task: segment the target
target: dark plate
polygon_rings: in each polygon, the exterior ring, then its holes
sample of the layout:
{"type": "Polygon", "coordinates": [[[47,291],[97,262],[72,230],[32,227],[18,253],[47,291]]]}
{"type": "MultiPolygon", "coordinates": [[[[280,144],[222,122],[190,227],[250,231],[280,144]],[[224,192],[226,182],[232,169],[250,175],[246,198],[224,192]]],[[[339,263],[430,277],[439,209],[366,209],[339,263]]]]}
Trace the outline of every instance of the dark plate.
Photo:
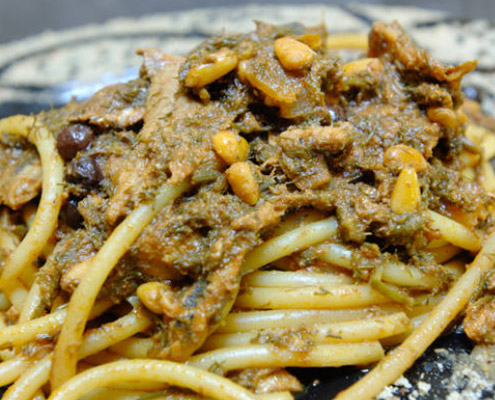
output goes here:
{"type": "MultiPolygon", "coordinates": [[[[130,79],[137,75],[140,61],[134,51],[141,47],[157,47],[174,54],[184,54],[205,38],[220,31],[237,32],[247,31],[253,28],[253,20],[260,19],[276,23],[298,21],[308,25],[315,25],[324,21],[330,31],[367,32],[373,20],[391,21],[397,19],[415,39],[442,61],[454,63],[478,58],[480,68],[463,81],[470,89],[470,97],[479,97],[486,112],[495,112],[495,28],[494,22],[480,21],[466,21],[450,18],[447,14],[408,7],[394,7],[355,5],[340,7],[317,5],[291,6],[251,6],[198,10],[157,15],[143,18],[114,20],[104,24],[48,33],[0,46],[0,117],[20,113],[29,114],[65,104],[73,97],[79,100],[86,99],[102,86],[130,79]]],[[[480,366],[468,357],[473,345],[462,333],[453,332],[437,340],[406,375],[401,385],[388,388],[388,398],[425,400],[430,399],[495,399],[495,383],[486,379],[480,366]],[[460,393],[458,397],[448,395],[454,391],[460,393]]],[[[292,370],[308,388],[297,399],[311,400],[328,399],[361,377],[365,372],[353,367],[342,368],[296,369],[292,370]]]]}
{"type": "MultiPolygon", "coordinates": [[[[407,400],[442,400],[452,396],[451,400],[472,399],[495,399],[495,383],[487,380],[480,366],[469,357],[474,345],[463,333],[454,331],[439,338],[432,345],[405,374],[403,379],[386,389],[382,394],[382,399],[407,400]],[[454,397],[454,392],[458,393],[460,397],[454,397]]],[[[358,369],[354,367],[341,367],[343,368],[299,369],[291,369],[306,386],[306,390],[296,399],[303,400],[328,400],[361,378],[368,371],[358,369]]]]}

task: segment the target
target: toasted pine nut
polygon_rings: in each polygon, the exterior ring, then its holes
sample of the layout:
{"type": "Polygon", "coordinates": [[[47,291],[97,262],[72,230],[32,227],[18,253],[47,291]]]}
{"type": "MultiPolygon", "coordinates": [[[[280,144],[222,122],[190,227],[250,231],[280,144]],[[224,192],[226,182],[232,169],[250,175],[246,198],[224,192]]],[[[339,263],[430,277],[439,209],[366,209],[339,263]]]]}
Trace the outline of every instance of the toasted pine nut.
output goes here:
{"type": "Polygon", "coordinates": [[[178,313],[180,307],[177,303],[170,288],[167,284],[159,282],[147,282],[139,286],[137,290],[137,295],[142,304],[152,312],[158,314],[165,314],[172,317],[178,313]]]}
{"type": "Polygon", "coordinates": [[[321,48],[322,44],[322,37],[320,33],[308,33],[297,37],[297,40],[304,43],[310,47],[314,50],[317,50],[321,48]]]}
{"type": "Polygon", "coordinates": [[[232,50],[224,48],[217,52],[208,56],[204,63],[192,68],[188,73],[185,79],[185,86],[193,88],[201,88],[215,81],[235,69],[238,63],[238,57],[232,50]]]}
{"type": "Polygon", "coordinates": [[[137,290],[137,295],[142,304],[152,312],[157,314],[161,314],[162,312],[159,302],[160,295],[162,284],[158,282],[147,282],[139,286],[137,290]]]}
{"type": "Polygon", "coordinates": [[[421,203],[421,197],[418,179],[415,169],[411,167],[406,167],[401,172],[398,177],[392,193],[390,206],[392,211],[395,213],[400,214],[416,211],[421,203]]]}
{"type": "Polygon", "coordinates": [[[452,109],[441,107],[429,107],[426,113],[428,118],[433,122],[435,122],[442,126],[449,128],[456,128],[459,123],[456,113],[452,109]]]}
{"type": "Polygon", "coordinates": [[[249,144],[243,137],[228,131],[220,131],[212,137],[212,144],[213,148],[218,155],[229,165],[239,161],[244,161],[247,159],[249,152],[249,144]]]}
{"type": "Polygon", "coordinates": [[[226,177],[233,191],[241,200],[250,205],[256,204],[260,195],[259,190],[259,186],[247,162],[236,162],[229,167],[226,171],[226,177]]]}
{"type": "Polygon", "coordinates": [[[72,291],[77,287],[89,268],[90,267],[92,258],[90,258],[76,264],[72,266],[72,268],[67,271],[61,278],[60,284],[62,288],[67,291],[72,291]]]}
{"type": "Polygon", "coordinates": [[[386,150],[384,156],[384,160],[383,162],[385,166],[394,170],[401,170],[406,167],[410,167],[414,168],[418,172],[422,172],[426,170],[427,164],[426,160],[421,153],[412,147],[401,144],[390,147],[386,150]]]}
{"type": "Polygon", "coordinates": [[[377,58],[362,58],[348,63],[343,66],[343,71],[344,77],[349,77],[357,74],[362,73],[367,71],[376,76],[380,74],[383,68],[381,61],[377,58]]]}
{"type": "Polygon", "coordinates": [[[275,54],[284,68],[290,71],[296,71],[308,68],[311,66],[314,58],[314,53],[309,46],[295,39],[287,37],[277,39],[274,43],[274,50],[275,54]]]}

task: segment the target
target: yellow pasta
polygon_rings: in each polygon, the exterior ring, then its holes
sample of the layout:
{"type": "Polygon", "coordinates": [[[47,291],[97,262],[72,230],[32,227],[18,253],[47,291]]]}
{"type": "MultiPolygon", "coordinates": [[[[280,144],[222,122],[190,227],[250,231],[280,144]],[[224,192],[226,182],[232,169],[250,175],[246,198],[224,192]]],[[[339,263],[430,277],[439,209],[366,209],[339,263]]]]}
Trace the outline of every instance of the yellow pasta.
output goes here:
{"type": "Polygon", "coordinates": [[[386,314],[387,312],[382,310],[378,307],[372,307],[368,308],[358,308],[331,310],[280,310],[258,311],[250,311],[238,313],[230,313],[225,319],[224,325],[220,326],[217,331],[219,333],[231,333],[276,328],[297,328],[304,325],[308,326],[316,324],[346,321],[368,318],[372,316],[386,314]]]}
{"type": "Polygon", "coordinates": [[[329,344],[315,345],[309,351],[300,353],[292,352],[287,349],[283,350],[273,345],[253,345],[227,348],[200,354],[191,358],[188,363],[203,369],[209,369],[215,366],[225,372],[231,370],[249,367],[310,366],[314,367],[329,366],[337,366],[372,363],[383,358],[383,350],[379,342],[370,341],[361,343],[329,344]]]}
{"type": "Polygon", "coordinates": [[[403,313],[397,313],[389,315],[360,320],[303,326],[295,329],[270,329],[258,331],[242,332],[223,334],[213,334],[205,343],[201,349],[206,351],[226,347],[249,345],[264,337],[276,339],[293,334],[301,334],[301,336],[315,343],[320,344],[336,342],[358,342],[382,339],[382,338],[406,332],[410,327],[410,322],[408,317],[403,313]]]}
{"type": "Polygon", "coordinates": [[[368,47],[368,39],[365,34],[347,33],[332,33],[328,35],[325,45],[328,49],[351,49],[366,50],[368,47]]]}
{"type": "Polygon", "coordinates": [[[343,285],[339,286],[317,285],[292,288],[283,288],[259,287],[247,288],[238,295],[235,305],[240,308],[251,308],[270,309],[274,308],[289,309],[332,309],[360,307],[383,303],[389,301],[389,299],[373,289],[368,285],[343,285]]]}
{"type": "Polygon", "coordinates": [[[138,52],[145,58],[138,79],[104,88],[87,101],[31,116],[18,115],[0,120],[0,167],[0,214],[0,386],[9,385],[4,400],[96,400],[156,398],[288,400],[303,386],[283,367],[371,366],[370,374],[337,396],[341,399],[371,399],[406,370],[461,312],[473,313],[468,303],[482,292],[479,285],[495,258],[494,210],[495,174],[489,159],[495,155],[495,133],[486,128],[491,122],[477,106],[459,108],[461,77],[475,68],[475,61],[451,67],[434,60],[415,45],[398,24],[374,23],[370,35],[324,32],[324,28],[278,27],[258,22],[255,33],[217,37],[203,43],[186,58],[170,56],[152,48],[138,52]],[[368,52],[343,64],[335,57],[340,49],[368,52]],[[397,346],[385,355],[384,347],[397,346]]]}
{"type": "Polygon", "coordinates": [[[75,374],[77,352],[68,350],[72,343],[77,342],[84,332],[85,322],[88,318],[91,307],[100,289],[111,270],[142,230],[147,225],[160,209],[171,202],[188,188],[187,184],[179,185],[165,185],[152,203],[144,205],[137,209],[124,220],[114,231],[109,239],[98,253],[93,260],[90,268],[82,280],[72,297],[67,310],[67,317],[64,322],[54,354],[54,371],[52,377],[53,385],[57,387],[75,374]]]}
{"type": "Polygon", "coordinates": [[[76,400],[83,394],[92,389],[109,385],[113,382],[138,380],[159,381],[178,386],[187,388],[215,399],[224,400],[253,400],[257,398],[248,391],[226,379],[212,373],[194,367],[168,361],[146,360],[131,360],[112,363],[90,369],[82,373],[54,392],[50,400],[76,400]]]}
{"type": "Polygon", "coordinates": [[[33,117],[15,116],[0,120],[0,131],[26,137],[36,145],[40,155],[43,172],[43,186],[42,195],[36,216],[27,234],[21,243],[9,257],[0,277],[0,287],[5,288],[11,280],[19,276],[27,265],[31,264],[40,253],[56,227],[57,218],[62,202],[63,178],[63,162],[56,149],[55,138],[46,128],[37,123],[33,117]]]}
{"type": "Polygon", "coordinates": [[[335,235],[337,230],[337,221],[333,218],[308,224],[290,231],[267,241],[254,250],[246,257],[243,268],[243,273],[248,273],[276,260],[293,253],[299,251],[328,239],[335,235]]]}
{"type": "MultiPolygon", "coordinates": [[[[82,344],[78,349],[77,359],[82,359],[97,353],[118,342],[146,329],[150,324],[150,320],[138,310],[117,320],[92,331],[86,334],[82,344]]],[[[40,361],[32,368],[26,371],[7,391],[3,398],[9,400],[20,399],[18,400],[30,399],[36,392],[41,387],[48,382],[54,355],[51,353],[40,361]]]]}
{"type": "Polygon", "coordinates": [[[29,361],[25,357],[21,356],[16,357],[11,359],[0,363],[0,386],[6,386],[14,382],[29,366],[29,361]]]}
{"type": "MultiPolygon", "coordinates": [[[[67,310],[63,309],[34,320],[19,324],[10,326],[5,328],[0,331],[0,348],[4,348],[7,346],[20,346],[36,339],[37,335],[52,335],[61,327],[65,319],[67,310]]],[[[91,319],[105,312],[111,305],[111,303],[107,301],[101,301],[103,302],[96,303],[89,317],[91,319]]]]}
{"type": "Polygon", "coordinates": [[[320,284],[327,285],[333,285],[348,284],[352,283],[352,279],[343,274],[322,273],[300,272],[265,271],[259,271],[250,274],[243,278],[243,285],[249,286],[270,287],[294,287],[310,285],[316,285],[320,284]]]}
{"type": "Polygon", "coordinates": [[[433,211],[428,211],[427,214],[430,220],[432,229],[438,230],[445,239],[454,245],[472,251],[478,251],[481,245],[481,241],[477,234],[471,231],[459,223],[451,219],[433,211]]]}
{"type": "MultiPolygon", "coordinates": [[[[382,279],[388,282],[403,286],[421,288],[428,288],[438,286],[438,279],[432,276],[426,275],[413,266],[404,264],[399,262],[387,262],[382,264],[383,272],[382,279]]],[[[349,249],[342,245],[334,243],[328,243],[318,246],[318,257],[322,260],[327,262],[347,269],[351,269],[352,250],[349,249]]]]}
{"type": "Polygon", "coordinates": [[[456,283],[439,305],[435,307],[432,311],[413,333],[368,374],[356,384],[338,395],[336,399],[371,399],[379,393],[382,388],[392,383],[399,378],[406,369],[410,367],[413,363],[440,334],[464,307],[478,287],[483,273],[493,267],[495,260],[495,233],[492,233],[486,240],[480,252],[464,274],[456,283]]]}

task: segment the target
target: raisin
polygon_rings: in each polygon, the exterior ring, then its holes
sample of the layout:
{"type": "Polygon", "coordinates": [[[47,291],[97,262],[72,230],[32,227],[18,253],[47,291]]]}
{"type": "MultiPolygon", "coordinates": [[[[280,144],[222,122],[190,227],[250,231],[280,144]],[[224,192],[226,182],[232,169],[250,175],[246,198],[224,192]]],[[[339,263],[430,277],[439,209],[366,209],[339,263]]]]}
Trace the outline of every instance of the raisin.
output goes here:
{"type": "Polygon", "coordinates": [[[57,149],[60,155],[66,160],[72,160],[78,152],[85,149],[91,142],[94,138],[94,133],[92,128],[86,125],[79,124],[75,124],[63,128],[59,132],[57,138],[57,149]]]}
{"type": "Polygon", "coordinates": [[[70,228],[77,229],[82,226],[83,219],[78,210],[78,202],[74,199],[70,198],[65,204],[63,210],[63,214],[65,218],[65,221],[70,228]]]}
{"type": "Polygon", "coordinates": [[[82,156],[75,159],[70,163],[68,170],[68,176],[71,181],[75,182],[79,182],[85,185],[90,186],[99,182],[103,177],[101,170],[97,163],[93,158],[87,157],[82,156]]]}

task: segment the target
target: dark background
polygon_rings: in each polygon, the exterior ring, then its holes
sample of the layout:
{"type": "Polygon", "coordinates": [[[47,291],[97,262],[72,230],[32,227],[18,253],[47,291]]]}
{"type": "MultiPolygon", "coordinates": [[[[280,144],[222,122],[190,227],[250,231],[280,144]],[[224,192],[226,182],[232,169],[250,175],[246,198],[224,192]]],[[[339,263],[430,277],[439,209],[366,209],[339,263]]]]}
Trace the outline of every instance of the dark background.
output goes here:
{"type": "MultiPolygon", "coordinates": [[[[155,13],[190,9],[200,7],[210,7],[253,3],[270,4],[292,4],[317,3],[329,5],[343,4],[350,3],[343,0],[312,1],[298,0],[270,0],[258,1],[220,0],[79,0],[0,0],[0,43],[6,42],[42,32],[46,30],[57,30],[92,23],[100,23],[112,18],[123,16],[138,16],[155,13]]],[[[412,5],[425,8],[446,11],[457,17],[469,19],[480,18],[495,20],[495,0],[417,0],[413,1],[399,0],[366,0],[361,3],[388,5],[412,5]]]]}

